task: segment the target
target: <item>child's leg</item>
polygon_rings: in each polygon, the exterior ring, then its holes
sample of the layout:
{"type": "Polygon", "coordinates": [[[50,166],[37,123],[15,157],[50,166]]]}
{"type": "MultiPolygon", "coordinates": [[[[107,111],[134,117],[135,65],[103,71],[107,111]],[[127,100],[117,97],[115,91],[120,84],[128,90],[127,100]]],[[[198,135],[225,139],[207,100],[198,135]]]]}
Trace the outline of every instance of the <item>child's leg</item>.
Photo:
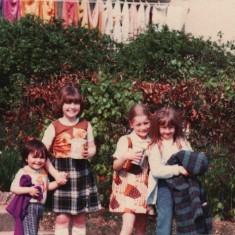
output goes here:
{"type": "Polygon", "coordinates": [[[85,212],[83,212],[77,215],[73,215],[72,218],[73,225],[72,230],[72,235],[86,235],[86,221],[85,212]]]}
{"type": "Polygon", "coordinates": [[[147,214],[136,214],[135,225],[135,229],[136,235],[145,235],[145,232],[147,224],[147,214]]]}
{"type": "Polygon", "coordinates": [[[121,235],[131,235],[133,230],[134,225],[135,223],[136,215],[132,213],[124,213],[122,216],[122,228],[120,234],[121,235]]]}
{"type": "Polygon", "coordinates": [[[173,210],[173,199],[170,191],[165,180],[159,180],[158,190],[157,207],[157,225],[156,234],[159,235],[170,235],[172,234],[172,230],[173,210]]]}
{"type": "Polygon", "coordinates": [[[28,208],[28,212],[24,218],[23,221],[24,235],[36,235],[38,234],[39,224],[41,218],[43,214],[44,208],[45,207],[41,204],[35,203],[29,203],[28,208]]]}
{"type": "Polygon", "coordinates": [[[68,231],[69,227],[70,217],[72,217],[68,214],[58,214],[56,215],[55,226],[55,235],[68,235],[69,233],[69,229],[68,231]]]}

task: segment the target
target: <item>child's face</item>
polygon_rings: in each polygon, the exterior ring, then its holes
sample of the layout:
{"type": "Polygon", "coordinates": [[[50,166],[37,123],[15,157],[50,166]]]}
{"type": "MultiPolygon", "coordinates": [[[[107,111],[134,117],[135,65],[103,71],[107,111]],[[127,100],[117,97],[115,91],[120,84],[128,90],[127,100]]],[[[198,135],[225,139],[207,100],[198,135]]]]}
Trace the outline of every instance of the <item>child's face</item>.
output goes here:
{"type": "Polygon", "coordinates": [[[136,116],[132,121],[130,124],[131,128],[133,128],[134,131],[140,138],[145,139],[147,137],[150,127],[150,121],[148,117],[144,115],[142,116],[136,116]]]}
{"type": "Polygon", "coordinates": [[[65,117],[70,120],[72,120],[76,118],[80,111],[81,106],[80,105],[79,103],[64,103],[62,107],[64,117],[65,117]]]}
{"type": "Polygon", "coordinates": [[[175,133],[175,128],[176,127],[172,126],[161,125],[160,128],[160,135],[163,140],[168,140],[173,139],[173,137],[175,133]]]}
{"type": "Polygon", "coordinates": [[[33,152],[29,153],[29,154],[26,160],[26,163],[27,161],[29,167],[35,170],[38,170],[44,167],[46,161],[46,157],[45,159],[44,157],[39,155],[39,156],[34,153],[36,152],[33,152]]]}

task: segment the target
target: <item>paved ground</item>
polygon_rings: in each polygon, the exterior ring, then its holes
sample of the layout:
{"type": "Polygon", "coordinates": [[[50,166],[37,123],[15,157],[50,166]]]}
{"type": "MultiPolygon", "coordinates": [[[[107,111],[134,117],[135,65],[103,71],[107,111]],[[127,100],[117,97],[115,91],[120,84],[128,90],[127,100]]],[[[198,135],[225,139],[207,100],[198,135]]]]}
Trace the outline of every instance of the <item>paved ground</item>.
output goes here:
{"type": "MultiPolygon", "coordinates": [[[[11,232],[6,231],[2,231],[1,233],[0,231],[0,235],[14,235],[14,231],[9,231],[11,232]]],[[[54,235],[54,233],[52,232],[39,232],[38,235],[54,235]]]]}
{"type": "MultiPolygon", "coordinates": [[[[5,207],[4,205],[0,205],[0,235],[14,235],[14,220],[11,215],[7,212],[6,213],[5,207]]],[[[53,235],[55,234],[51,231],[39,231],[38,235],[53,235]]]]}
{"type": "MultiPolygon", "coordinates": [[[[15,223],[13,217],[6,211],[6,207],[8,203],[9,199],[10,201],[12,197],[13,196],[9,193],[4,192],[0,192],[0,235],[14,235],[14,225],[15,223]]],[[[55,234],[51,231],[39,231],[38,235],[53,235],[55,234]]]]}
{"type": "MultiPolygon", "coordinates": [[[[118,235],[120,230],[121,224],[121,217],[103,210],[99,212],[92,214],[87,214],[87,235],[94,235],[95,230],[97,235],[118,235]]],[[[0,235],[13,235],[14,225],[14,221],[11,215],[7,213],[5,209],[9,196],[7,193],[0,193],[0,235]]],[[[227,221],[213,221],[214,231],[213,235],[235,235],[235,223],[227,221]]],[[[54,225],[54,218],[52,213],[48,212],[44,216],[42,225],[38,235],[54,235],[53,229],[54,225]]],[[[151,219],[148,223],[148,227],[146,235],[150,235],[154,234],[155,226],[155,219],[151,219]]]]}

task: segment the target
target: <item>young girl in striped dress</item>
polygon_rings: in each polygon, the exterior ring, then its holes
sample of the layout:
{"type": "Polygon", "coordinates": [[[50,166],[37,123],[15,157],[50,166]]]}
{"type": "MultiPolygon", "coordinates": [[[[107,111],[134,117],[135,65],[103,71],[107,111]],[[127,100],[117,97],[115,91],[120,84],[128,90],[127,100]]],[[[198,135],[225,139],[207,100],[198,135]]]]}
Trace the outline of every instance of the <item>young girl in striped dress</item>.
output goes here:
{"type": "Polygon", "coordinates": [[[51,174],[53,167],[58,171],[68,173],[67,183],[56,190],[53,195],[52,210],[57,213],[55,224],[55,235],[69,235],[69,225],[71,220],[73,235],[86,235],[85,212],[91,212],[99,210],[101,207],[98,196],[97,189],[94,178],[92,174],[88,159],[93,157],[96,152],[96,146],[94,142],[92,127],[89,121],[79,119],[78,115],[80,115],[82,110],[82,98],[80,92],[74,87],[70,86],[66,86],[61,89],[58,98],[57,105],[58,111],[62,111],[61,115],[62,117],[50,124],[46,130],[42,140],[48,149],[52,148],[53,156],[53,162],[47,161],[47,169],[51,174]]]}

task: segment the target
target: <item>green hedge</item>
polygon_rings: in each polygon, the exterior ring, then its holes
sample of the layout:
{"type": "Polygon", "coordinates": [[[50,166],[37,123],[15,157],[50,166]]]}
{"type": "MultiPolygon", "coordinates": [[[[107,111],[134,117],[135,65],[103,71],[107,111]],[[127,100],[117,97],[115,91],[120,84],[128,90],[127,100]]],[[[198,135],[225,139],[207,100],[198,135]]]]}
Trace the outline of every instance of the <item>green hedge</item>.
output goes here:
{"type": "Polygon", "coordinates": [[[162,83],[166,83],[183,80],[194,77],[202,79],[207,82],[211,78],[218,79],[222,76],[234,77],[235,67],[234,44],[227,42],[229,43],[219,45],[215,42],[201,38],[197,38],[192,35],[177,31],[169,31],[166,25],[160,32],[157,26],[152,26],[145,34],[141,35],[136,39],[130,43],[121,46],[116,56],[115,72],[120,73],[127,78],[132,78],[144,81],[159,81],[162,83]]]}
{"type": "MultiPolygon", "coordinates": [[[[97,157],[92,160],[92,166],[97,179],[103,205],[107,207],[111,188],[112,166],[112,155],[118,138],[128,130],[127,112],[131,105],[140,101],[147,104],[152,112],[166,104],[174,105],[182,116],[184,123],[184,127],[190,126],[189,138],[195,151],[205,151],[211,158],[210,168],[203,180],[209,193],[213,207],[213,215],[223,218],[232,218],[234,214],[234,168],[235,124],[234,119],[235,89],[235,57],[233,53],[234,47],[232,43],[220,45],[214,42],[176,31],[169,31],[166,27],[160,31],[156,27],[150,27],[148,31],[127,44],[118,44],[114,42],[107,36],[100,35],[98,31],[72,27],[63,28],[61,21],[56,20],[51,23],[44,23],[39,19],[32,16],[27,16],[11,24],[4,20],[0,20],[0,102],[1,124],[0,131],[1,135],[0,144],[2,151],[1,157],[12,158],[21,143],[31,136],[41,138],[43,131],[51,121],[56,118],[52,110],[56,92],[66,83],[76,84],[81,90],[86,100],[84,116],[92,123],[98,149],[97,157]]],[[[9,182],[16,169],[12,169],[9,160],[4,166],[10,177],[6,180],[7,173],[2,178],[0,186],[3,190],[9,190],[9,182]]]]}

